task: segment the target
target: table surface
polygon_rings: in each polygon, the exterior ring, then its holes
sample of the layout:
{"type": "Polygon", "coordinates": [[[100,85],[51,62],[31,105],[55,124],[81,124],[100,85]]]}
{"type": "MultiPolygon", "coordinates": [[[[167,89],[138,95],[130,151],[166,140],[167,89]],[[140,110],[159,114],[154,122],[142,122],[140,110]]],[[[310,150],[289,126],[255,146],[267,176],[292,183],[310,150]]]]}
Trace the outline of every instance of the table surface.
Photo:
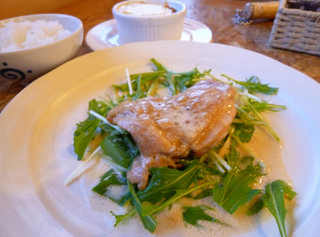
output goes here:
{"type": "MultiPolygon", "coordinates": [[[[298,70],[303,72],[320,83],[320,57],[290,51],[275,49],[268,47],[267,43],[272,26],[272,21],[266,22],[262,22],[246,25],[235,25],[232,21],[232,17],[234,16],[236,9],[243,8],[244,4],[251,0],[180,0],[186,3],[187,7],[187,17],[204,23],[213,31],[213,42],[226,44],[244,48],[258,52],[271,57],[298,70]]],[[[114,0],[78,0],[64,7],[51,11],[57,13],[61,13],[73,15],[79,18],[83,21],[85,34],[94,26],[102,22],[113,18],[111,10],[113,5],[120,1],[114,0]]],[[[0,112],[10,100],[24,88],[15,84],[7,85],[0,84],[0,112]]],[[[84,43],[79,51],[78,56],[91,52],[87,45],[84,43]]]]}

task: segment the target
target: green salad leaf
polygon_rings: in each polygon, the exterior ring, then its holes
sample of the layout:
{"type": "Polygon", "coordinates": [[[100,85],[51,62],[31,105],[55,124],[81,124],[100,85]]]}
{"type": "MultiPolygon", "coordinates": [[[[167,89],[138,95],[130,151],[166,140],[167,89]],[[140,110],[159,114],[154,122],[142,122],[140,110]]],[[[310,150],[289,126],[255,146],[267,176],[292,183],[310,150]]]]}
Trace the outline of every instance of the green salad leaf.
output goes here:
{"type": "MultiPolygon", "coordinates": [[[[98,119],[93,116],[89,114],[87,119],[77,124],[77,127],[73,135],[73,144],[75,153],[77,154],[78,160],[82,159],[86,150],[88,146],[95,136],[96,134],[97,129],[100,123],[98,119]]],[[[104,102],[93,99],[89,102],[89,106],[88,111],[92,110],[105,117],[107,113],[112,107],[104,102]]]]}
{"type": "Polygon", "coordinates": [[[242,143],[246,143],[250,142],[251,139],[255,130],[254,125],[252,124],[240,123],[236,123],[234,124],[235,130],[233,135],[238,137],[239,139],[242,143]]]}
{"type": "Polygon", "coordinates": [[[94,118],[89,118],[77,124],[77,127],[74,133],[73,139],[73,143],[74,151],[77,155],[79,161],[82,159],[86,150],[88,146],[95,136],[97,128],[98,128],[100,121],[94,118]]]}
{"type": "Polygon", "coordinates": [[[233,140],[235,139],[231,139],[231,143],[229,148],[229,152],[225,155],[225,158],[228,164],[232,167],[237,167],[239,166],[240,158],[240,153],[237,149],[237,143],[233,140]]]}
{"type": "Polygon", "coordinates": [[[151,58],[150,60],[153,64],[154,68],[155,66],[156,71],[162,71],[166,72],[168,71],[166,67],[159,62],[159,61],[154,58],[151,58]]]}
{"type": "Polygon", "coordinates": [[[135,216],[136,215],[136,211],[135,209],[131,209],[131,210],[124,214],[118,214],[120,215],[113,213],[115,212],[111,211],[109,212],[114,216],[116,220],[114,224],[114,227],[118,226],[118,225],[126,220],[127,220],[135,216]]]}
{"type": "Polygon", "coordinates": [[[260,197],[251,205],[247,211],[247,215],[255,215],[265,207],[269,210],[269,211],[274,217],[277,223],[278,227],[281,237],[287,237],[287,233],[285,225],[285,219],[287,211],[285,207],[285,199],[291,200],[295,198],[296,194],[292,187],[285,182],[281,180],[276,180],[271,183],[267,184],[264,191],[260,197]]]}
{"type": "MultiPolygon", "coordinates": [[[[138,86],[138,78],[140,78],[140,88],[144,91],[148,91],[152,85],[153,84],[157,81],[161,79],[165,73],[164,71],[156,71],[154,72],[150,72],[134,74],[130,75],[131,83],[133,91],[136,91],[138,86]]],[[[118,90],[124,93],[126,93],[126,98],[130,98],[129,93],[129,88],[128,83],[121,83],[123,84],[116,85],[112,85],[114,89],[118,90]]]]}
{"type": "Polygon", "coordinates": [[[105,173],[100,179],[100,181],[96,186],[92,188],[92,192],[93,191],[101,195],[104,195],[107,191],[108,187],[112,185],[125,185],[126,183],[126,178],[117,173],[112,169],[111,169],[105,173]]]}
{"type": "MultiPolygon", "coordinates": [[[[278,112],[284,110],[286,110],[286,106],[282,105],[280,105],[269,103],[266,101],[258,101],[251,99],[249,99],[248,102],[255,110],[261,113],[262,112],[278,112]]],[[[249,111],[251,110],[246,106],[245,105],[244,110],[249,111]]]]}
{"type": "Polygon", "coordinates": [[[261,177],[263,174],[261,166],[257,164],[258,165],[248,165],[245,169],[241,170],[235,168],[229,171],[225,177],[213,188],[213,200],[226,210],[228,212],[232,214],[241,206],[247,203],[253,199],[257,195],[262,191],[255,189],[251,189],[250,185],[257,181],[257,178],[261,177]]]}
{"type": "Polygon", "coordinates": [[[293,200],[295,198],[297,194],[290,185],[285,182],[286,181],[280,180],[275,180],[277,181],[273,181],[282,187],[284,194],[285,198],[289,200],[293,200]]]}
{"type": "Polygon", "coordinates": [[[281,237],[287,237],[287,233],[285,225],[285,219],[287,211],[285,207],[285,203],[284,199],[286,194],[288,196],[289,200],[295,198],[296,194],[290,186],[283,181],[279,180],[277,180],[265,186],[265,193],[262,197],[263,203],[274,217],[277,223],[278,227],[281,237]]]}
{"type": "Polygon", "coordinates": [[[164,200],[173,195],[174,195],[177,190],[187,189],[196,179],[200,166],[196,164],[191,164],[187,169],[183,170],[179,170],[171,168],[162,167],[162,168],[150,168],[151,174],[151,179],[147,187],[143,190],[138,192],[139,198],[144,201],[148,201],[154,203],[164,200]]]}
{"type": "Polygon", "coordinates": [[[175,95],[184,91],[192,86],[202,79],[206,76],[210,74],[211,70],[206,70],[208,71],[201,72],[196,68],[190,71],[186,72],[174,72],[170,71],[158,61],[154,58],[150,60],[152,62],[154,66],[156,71],[160,72],[164,72],[164,80],[161,81],[161,84],[168,88],[170,92],[171,95],[175,95]]]}
{"type": "Polygon", "coordinates": [[[207,75],[210,74],[211,70],[205,71],[202,73],[196,68],[192,70],[193,71],[182,73],[178,73],[174,74],[174,79],[175,87],[177,92],[180,93],[191,87],[201,80],[207,75]]]}
{"type": "Polygon", "coordinates": [[[264,207],[264,203],[261,197],[260,197],[253,202],[253,203],[248,209],[246,213],[249,217],[250,216],[254,215],[260,212],[264,207]]]}
{"type": "Polygon", "coordinates": [[[242,86],[243,88],[247,89],[250,94],[254,94],[259,93],[269,95],[274,95],[278,93],[278,88],[272,87],[271,87],[267,84],[263,84],[257,76],[252,76],[245,81],[242,81],[236,80],[225,75],[225,74],[221,75],[231,80],[237,84],[242,86]]]}
{"type": "Polygon", "coordinates": [[[249,124],[258,126],[262,128],[268,133],[277,141],[279,142],[280,140],[279,136],[277,134],[274,130],[265,119],[261,113],[257,109],[261,108],[257,106],[257,103],[261,103],[259,102],[252,103],[253,100],[245,96],[240,96],[242,104],[239,106],[237,108],[236,122],[239,123],[249,124]]]}
{"type": "Polygon", "coordinates": [[[104,101],[99,101],[95,99],[91,99],[93,100],[89,101],[89,106],[88,111],[92,110],[99,114],[103,116],[106,116],[109,111],[113,108],[113,106],[112,104],[108,104],[104,101]]]}
{"type": "Polygon", "coordinates": [[[199,221],[203,221],[214,222],[222,223],[222,222],[215,218],[209,215],[204,211],[208,210],[212,210],[213,208],[204,205],[201,205],[197,206],[184,206],[183,209],[183,220],[187,223],[196,226],[201,226],[199,223],[199,221]]]}
{"type": "Polygon", "coordinates": [[[186,197],[192,193],[201,190],[203,190],[209,187],[210,186],[212,186],[212,182],[208,182],[210,181],[194,186],[190,186],[186,189],[182,190],[177,190],[175,194],[165,201],[160,204],[156,204],[144,203],[143,205],[142,214],[145,215],[153,215],[161,211],[170,206],[179,200],[184,197],[186,197]]]}
{"type": "Polygon", "coordinates": [[[111,169],[105,173],[100,179],[100,181],[97,185],[92,188],[92,192],[93,191],[99,194],[107,197],[118,204],[122,206],[130,199],[130,196],[128,192],[125,193],[116,197],[113,196],[108,192],[110,187],[115,185],[118,186],[125,185],[126,187],[127,181],[125,175],[124,177],[125,174],[118,173],[116,172],[112,169],[111,169]]]}
{"type": "Polygon", "coordinates": [[[130,193],[132,197],[131,201],[136,210],[139,215],[142,222],[145,228],[152,233],[155,231],[157,224],[156,220],[150,215],[143,215],[142,212],[142,206],[141,202],[138,197],[134,187],[131,183],[128,182],[128,185],[130,193]]]}
{"type": "Polygon", "coordinates": [[[212,189],[206,189],[202,191],[194,196],[192,196],[192,199],[199,200],[204,198],[209,197],[212,195],[212,189]]]}
{"type": "Polygon", "coordinates": [[[115,132],[114,133],[105,137],[101,144],[101,147],[105,155],[111,158],[114,163],[126,169],[130,166],[133,160],[139,153],[139,151],[133,140],[129,134],[123,134],[115,132]]]}
{"type": "Polygon", "coordinates": [[[136,81],[137,81],[137,87],[134,97],[134,99],[137,99],[142,98],[146,96],[146,91],[144,91],[142,87],[141,76],[139,76],[136,81]]]}

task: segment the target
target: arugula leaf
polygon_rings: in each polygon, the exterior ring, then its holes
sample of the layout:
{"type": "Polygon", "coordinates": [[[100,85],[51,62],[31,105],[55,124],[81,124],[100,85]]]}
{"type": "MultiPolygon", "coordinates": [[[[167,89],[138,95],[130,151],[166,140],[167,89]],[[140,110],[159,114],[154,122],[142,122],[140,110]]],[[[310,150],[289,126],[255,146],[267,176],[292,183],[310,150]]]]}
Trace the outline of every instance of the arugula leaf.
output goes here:
{"type": "Polygon", "coordinates": [[[175,194],[176,190],[185,189],[189,187],[192,182],[194,182],[200,168],[200,166],[196,164],[191,164],[187,169],[182,171],[180,170],[169,168],[164,167],[160,168],[152,168],[150,169],[152,177],[147,187],[143,190],[138,192],[139,198],[144,201],[148,201],[153,203],[163,200],[161,199],[166,199],[171,196],[175,194]]]}
{"type": "Polygon", "coordinates": [[[114,216],[116,220],[114,224],[114,227],[118,226],[120,223],[134,216],[135,216],[136,212],[136,211],[137,210],[133,209],[128,212],[127,213],[118,215],[116,214],[112,211],[109,212],[114,216]]]}
{"type": "Polygon", "coordinates": [[[253,101],[244,96],[243,96],[239,98],[241,98],[243,105],[238,107],[237,106],[237,111],[236,120],[240,119],[242,123],[251,124],[257,125],[260,126],[267,132],[277,141],[279,142],[280,140],[279,136],[277,134],[271,126],[267,123],[262,115],[250,101],[253,101]]]}
{"type": "Polygon", "coordinates": [[[100,181],[96,186],[92,188],[92,192],[93,191],[101,195],[104,195],[107,191],[108,187],[111,185],[122,185],[126,184],[126,178],[118,174],[112,169],[108,171],[100,178],[100,181]]]}
{"type": "Polygon", "coordinates": [[[100,145],[105,155],[111,158],[114,163],[126,169],[130,166],[132,161],[135,157],[139,155],[139,151],[137,146],[131,136],[128,132],[118,127],[116,128],[112,127],[107,124],[103,124],[99,126],[107,135],[101,143],[100,145]]]}
{"type": "MultiPolygon", "coordinates": [[[[85,120],[77,124],[77,127],[73,135],[73,144],[75,153],[77,154],[78,160],[82,159],[87,148],[90,142],[92,141],[96,134],[96,131],[100,123],[100,121],[93,116],[89,114],[88,118],[85,120]]],[[[98,113],[103,116],[106,116],[107,112],[112,108],[104,102],[93,99],[89,102],[89,106],[88,110],[92,110],[98,113]]]]}
{"type": "Polygon", "coordinates": [[[174,72],[170,71],[165,67],[158,61],[152,57],[151,61],[155,67],[156,71],[165,72],[164,78],[166,79],[161,83],[168,88],[171,94],[171,95],[175,95],[186,90],[186,89],[191,87],[205,76],[210,74],[211,70],[207,70],[202,73],[196,68],[188,72],[181,72],[183,73],[174,72]]]}
{"type": "Polygon", "coordinates": [[[150,72],[130,75],[131,84],[134,93],[131,96],[129,93],[128,83],[124,83],[119,85],[113,85],[113,88],[120,91],[124,93],[124,100],[130,99],[130,98],[134,99],[143,98],[150,95],[152,96],[155,95],[155,89],[156,85],[162,85],[168,89],[171,95],[175,95],[183,91],[192,86],[202,78],[207,75],[209,75],[211,70],[201,72],[196,68],[188,72],[184,72],[180,73],[170,71],[156,59],[153,58],[150,60],[154,67],[155,72],[150,72]]]}
{"type": "Polygon", "coordinates": [[[235,167],[239,166],[240,158],[240,154],[236,147],[237,144],[236,143],[234,140],[235,139],[231,139],[231,143],[229,148],[229,152],[225,155],[225,158],[227,162],[231,167],[235,167]]]}
{"type": "Polygon", "coordinates": [[[167,72],[165,78],[167,79],[161,83],[168,88],[171,94],[171,95],[175,95],[184,91],[192,86],[202,79],[202,78],[210,73],[210,71],[205,71],[204,73],[200,73],[196,67],[195,69],[189,72],[179,73],[171,72],[167,72]]]}
{"type": "MultiPolygon", "coordinates": [[[[92,116],[90,112],[89,118],[98,121],[98,125],[106,134],[106,135],[100,145],[105,155],[110,157],[114,163],[126,169],[130,166],[132,161],[139,153],[138,149],[130,134],[126,131],[116,126],[111,124],[105,123],[100,124],[100,120],[93,116],[92,116]]],[[[101,113],[99,114],[105,117],[111,107],[104,103],[98,102],[94,100],[93,103],[94,107],[88,107],[96,110],[101,113]]]]}
{"type": "Polygon", "coordinates": [[[140,75],[137,79],[137,87],[134,97],[134,99],[137,99],[145,97],[145,93],[143,92],[145,92],[142,88],[141,77],[140,75]]]}
{"type": "Polygon", "coordinates": [[[212,210],[213,208],[204,205],[201,205],[197,206],[184,206],[183,209],[183,220],[188,223],[195,226],[201,226],[198,222],[202,220],[210,222],[217,222],[222,223],[222,222],[215,218],[209,215],[204,211],[207,210],[212,210]]]}
{"type": "Polygon", "coordinates": [[[90,101],[89,102],[89,106],[88,111],[92,110],[103,116],[106,116],[109,111],[113,108],[112,104],[107,104],[107,103],[103,101],[99,101],[95,99],[94,99],[90,101]]]}
{"type": "Polygon", "coordinates": [[[107,197],[121,206],[123,206],[130,197],[129,193],[126,193],[118,198],[116,198],[108,193],[109,189],[110,186],[115,185],[126,185],[127,181],[123,174],[116,173],[113,169],[112,169],[108,171],[100,178],[100,182],[97,185],[92,188],[92,192],[93,191],[99,194],[107,197]]]}
{"type": "Polygon", "coordinates": [[[202,191],[196,195],[191,198],[197,200],[203,199],[212,195],[212,189],[206,189],[202,191]]]}
{"type": "Polygon", "coordinates": [[[249,217],[250,216],[254,215],[261,211],[264,207],[264,203],[261,197],[256,200],[255,201],[248,209],[246,213],[249,217]]]}
{"type": "Polygon", "coordinates": [[[199,185],[192,187],[190,187],[184,190],[177,190],[175,194],[164,202],[159,205],[155,205],[143,203],[143,209],[142,214],[146,216],[147,215],[152,215],[159,212],[163,210],[167,207],[170,206],[177,201],[182,198],[187,196],[192,193],[206,188],[212,185],[212,182],[206,182],[199,185]]]}
{"type": "Polygon", "coordinates": [[[273,95],[277,94],[279,88],[271,87],[267,84],[263,84],[257,76],[252,76],[245,81],[239,81],[231,78],[225,75],[222,76],[226,77],[241,86],[247,89],[250,94],[263,93],[261,94],[273,95]]]}
{"type": "Polygon", "coordinates": [[[287,233],[285,225],[285,219],[287,211],[285,207],[285,203],[284,201],[285,195],[287,195],[289,199],[293,199],[296,195],[296,194],[290,186],[283,181],[279,180],[276,180],[271,183],[266,185],[265,189],[265,193],[262,197],[262,199],[264,204],[276,220],[281,237],[287,237],[287,233]]]}
{"type": "Polygon", "coordinates": [[[285,198],[289,199],[287,200],[292,200],[296,197],[297,193],[295,192],[291,186],[282,180],[278,180],[275,182],[278,182],[282,187],[284,192],[285,198]]]}
{"type": "MultiPolygon", "coordinates": [[[[132,74],[130,76],[132,87],[132,88],[135,92],[137,89],[137,79],[140,78],[141,82],[144,86],[146,88],[147,88],[148,90],[152,83],[162,77],[166,73],[163,71],[158,71],[154,72],[148,72],[144,73],[132,74]]],[[[112,85],[113,88],[122,92],[129,93],[129,90],[128,83],[121,83],[123,84],[116,85],[112,85]]]]}
{"type": "Polygon", "coordinates": [[[77,154],[78,160],[82,159],[87,148],[89,144],[93,139],[96,133],[97,128],[100,122],[100,121],[94,118],[89,118],[77,124],[77,127],[73,135],[73,145],[75,153],[77,154]]]}
{"type": "MultiPolygon", "coordinates": [[[[263,195],[257,199],[249,208],[247,211],[247,215],[254,215],[256,214],[265,207],[263,199],[262,200],[263,195]]],[[[281,180],[278,180],[274,182],[276,182],[282,186],[284,193],[284,197],[288,199],[288,200],[292,200],[296,195],[296,193],[297,192],[293,191],[292,187],[288,185],[288,184],[281,180]]]]}
{"type": "Polygon", "coordinates": [[[150,215],[142,215],[142,206],[141,202],[138,197],[134,187],[129,181],[128,184],[128,185],[130,193],[132,197],[131,200],[133,205],[138,213],[143,224],[146,229],[152,233],[155,231],[157,224],[157,223],[154,218],[150,215]]]}
{"type": "Polygon", "coordinates": [[[177,94],[178,92],[176,86],[174,75],[173,73],[169,72],[167,72],[166,77],[165,75],[166,80],[163,84],[167,87],[168,87],[169,91],[170,91],[170,95],[173,96],[177,94]]]}
{"type": "Polygon", "coordinates": [[[255,158],[253,156],[247,155],[248,156],[243,156],[240,161],[239,166],[242,169],[250,165],[253,165],[254,163],[255,158]]]}
{"type": "Polygon", "coordinates": [[[228,212],[232,214],[241,206],[245,204],[251,200],[260,193],[260,190],[253,189],[249,186],[255,182],[256,182],[257,178],[263,175],[261,165],[249,165],[244,169],[239,171],[237,168],[235,168],[228,172],[226,176],[222,180],[220,183],[216,184],[213,190],[213,200],[226,210],[228,212]]]}
{"type": "Polygon", "coordinates": [[[167,72],[169,70],[165,69],[167,68],[165,67],[158,61],[154,58],[151,58],[150,60],[153,64],[154,65],[156,70],[159,71],[163,71],[167,72]]]}
{"type": "Polygon", "coordinates": [[[239,139],[242,143],[246,143],[250,142],[251,139],[255,130],[254,126],[253,124],[241,123],[236,123],[235,125],[234,123],[235,130],[233,135],[238,137],[239,139]]]}
{"type": "Polygon", "coordinates": [[[105,155],[111,157],[112,161],[116,164],[126,169],[130,166],[133,160],[139,153],[139,151],[133,140],[129,134],[123,134],[115,132],[114,133],[109,135],[105,137],[101,144],[101,147],[105,155]]]}
{"type": "MultiPolygon", "coordinates": [[[[251,99],[249,99],[248,103],[249,103],[254,107],[256,111],[261,112],[278,112],[286,109],[286,106],[282,105],[280,105],[269,103],[265,101],[261,101],[261,102],[251,99]]],[[[248,110],[246,109],[248,108],[244,107],[245,110],[248,110]]]]}
{"type": "Polygon", "coordinates": [[[176,73],[174,74],[175,84],[176,89],[178,92],[178,93],[182,92],[191,87],[199,81],[204,77],[209,74],[210,74],[211,70],[205,71],[202,73],[196,68],[189,72],[180,73],[176,73]]]}

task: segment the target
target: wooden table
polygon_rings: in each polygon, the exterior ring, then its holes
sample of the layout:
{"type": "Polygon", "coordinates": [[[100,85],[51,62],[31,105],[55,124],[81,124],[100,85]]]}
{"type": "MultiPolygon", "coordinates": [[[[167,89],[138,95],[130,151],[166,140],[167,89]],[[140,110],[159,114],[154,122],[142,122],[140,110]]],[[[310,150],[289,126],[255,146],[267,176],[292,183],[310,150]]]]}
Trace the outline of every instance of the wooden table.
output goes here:
{"type": "MultiPolygon", "coordinates": [[[[283,50],[268,48],[267,42],[272,26],[272,22],[257,23],[249,25],[236,25],[232,23],[232,18],[237,8],[243,8],[244,4],[251,0],[180,0],[186,3],[187,7],[187,17],[193,19],[203,22],[210,27],[213,32],[214,42],[236,46],[248,49],[267,55],[308,75],[320,83],[320,57],[283,50]]],[[[54,10],[51,12],[70,14],[79,18],[83,21],[85,34],[94,26],[113,17],[111,10],[113,5],[120,1],[114,0],[78,0],[62,8],[54,10]]],[[[14,85],[4,85],[0,84],[0,110],[18,93],[24,88],[22,86],[14,85]]],[[[79,56],[85,54],[91,51],[84,43],[79,52],[79,56]]]]}

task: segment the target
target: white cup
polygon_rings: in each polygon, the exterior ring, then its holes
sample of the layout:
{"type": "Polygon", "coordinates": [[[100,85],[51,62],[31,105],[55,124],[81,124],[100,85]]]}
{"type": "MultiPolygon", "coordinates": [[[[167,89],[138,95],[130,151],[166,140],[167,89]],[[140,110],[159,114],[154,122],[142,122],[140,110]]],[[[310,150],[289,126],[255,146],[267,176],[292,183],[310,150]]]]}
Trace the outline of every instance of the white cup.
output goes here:
{"type": "Polygon", "coordinates": [[[186,14],[186,7],[184,3],[178,1],[172,0],[166,1],[170,8],[176,9],[174,10],[176,11],[169,15],[154,15],[142,16],[131,14],[126,14],[119,11],[120,7],[125,4],[136,3],[140,3],[142,2],[147,3],[164,4],[163,0],[131,0],[118,3],[113,7],[112,11],[117,23],[117,28],[119,36],[119,40],[120,44],[139,41],[169,40],[177,40],[181,39],[181,35],[183,30],[184,22],[184,18],[186,14]]]}

